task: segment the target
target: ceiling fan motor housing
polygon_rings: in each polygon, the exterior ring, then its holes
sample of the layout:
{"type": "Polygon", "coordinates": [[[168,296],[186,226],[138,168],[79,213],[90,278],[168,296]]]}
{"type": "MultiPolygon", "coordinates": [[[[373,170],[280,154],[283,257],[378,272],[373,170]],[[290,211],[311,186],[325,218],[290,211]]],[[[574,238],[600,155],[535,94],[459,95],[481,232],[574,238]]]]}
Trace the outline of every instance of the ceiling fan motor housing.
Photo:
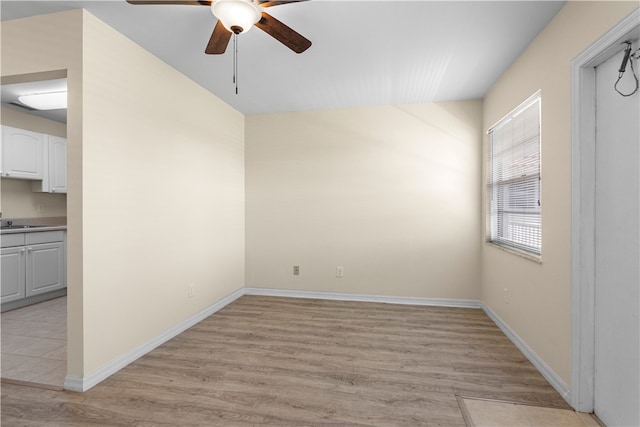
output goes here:
{"type": "Polygon", "coordinates": [[[212,12],[217,19],[221,21],[225,28],[235,34],[239,34],[250,30],[252,26],[260,20],[261,16],[260,8],[256,4],[250,0],[215,0],[211,6],[212,12]]]}

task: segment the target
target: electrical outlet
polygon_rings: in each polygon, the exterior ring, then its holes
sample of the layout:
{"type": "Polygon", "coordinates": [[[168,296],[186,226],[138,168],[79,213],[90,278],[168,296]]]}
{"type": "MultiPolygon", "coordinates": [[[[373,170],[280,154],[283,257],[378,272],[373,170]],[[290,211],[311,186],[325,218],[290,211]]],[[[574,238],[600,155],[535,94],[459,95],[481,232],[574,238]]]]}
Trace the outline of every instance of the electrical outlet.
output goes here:
{"type": "Polygon", "coordinates": [[[341,278],[345,277],[344,276],[344,267],[340,266],[337,266],[336,269],[336,277],[341,278]]]}
{"type": "Polygon", "coordinates": [[[505,304],[508,304],[509,302],[509,290],[508,288],[504,288],[503,299],[505,304]]]}
{"type": "Polygon", "coordinates": [[[38,205],[37,203],[37,212],[40,213],[44,213],[45,211],[45,205],[43,203],[39,203],[38,205]]]}
{"type": "Polygon", "coordinates": [[[300,267],[298,266],[293,266],[293,275],[297,275],[296,276],[300,275],[300,267]]]}
{"type": "Polygon", "coordinates": [[[187,287],[188,298],[193,298],[195,293],[195,285],[193,284],[189,284],[187,287]]]}

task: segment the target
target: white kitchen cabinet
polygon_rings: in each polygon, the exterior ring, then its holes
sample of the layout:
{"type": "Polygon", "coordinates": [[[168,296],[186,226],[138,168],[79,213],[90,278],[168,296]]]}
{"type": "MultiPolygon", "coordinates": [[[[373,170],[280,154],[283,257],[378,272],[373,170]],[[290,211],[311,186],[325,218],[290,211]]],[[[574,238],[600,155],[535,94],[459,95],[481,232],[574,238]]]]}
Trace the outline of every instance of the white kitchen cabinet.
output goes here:
{"type": "Polygon", "coordinates": [[[40,133],[30,131],[6,126],[2,126],[2,177],[36,180],[41,180],[44,176],[44,143],[45,135],[40,133]]]}
{"type": "Polygon", "coordinates": [[[2,281],[1,285],[2,289],[0,303],[5,303],[35,296],[64,288],[66,284],[65,236],[63,231],[46,231],[44,232],[20,233],[2,236],[2,281]]]}
{"type": "Polygon", "coordinates": [[[63,288],[64,284],[63,280],[64,276],[64,244],[60,242],[46,244],[32,245],[27,246],[26,253],[26,283],[25,296],[28,297],[63,288]]]}
{"type": "Polygon", "coordinates": [[[25,269],[25,255],[26,249],[22,247],[1,248],[0,259],[1,285],[0,302],[3,303],[19,300],[25,298],[26,294],[25,269]]]}
{"type": "Polygon", "coordinates": [[[44,156],[45,160],[44,173],[42,181],[34,181],[32,184],[32,192],[67,193],[67,140],[61,137],[45,135],[45,145],[44,156]]]}
{"type": "Polygon", "coordinates": [[[67,193],[67,140],[64,138],[53,136],[49,136],[48,147],[49,145],[49,191],[53,193],[67,193]]]}

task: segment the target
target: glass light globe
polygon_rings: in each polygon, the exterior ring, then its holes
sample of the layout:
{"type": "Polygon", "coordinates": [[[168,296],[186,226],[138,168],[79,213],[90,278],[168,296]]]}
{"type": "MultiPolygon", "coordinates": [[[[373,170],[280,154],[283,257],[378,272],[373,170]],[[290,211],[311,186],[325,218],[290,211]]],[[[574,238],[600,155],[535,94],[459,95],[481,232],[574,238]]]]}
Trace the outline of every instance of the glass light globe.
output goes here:
{"type": "Polygon", "coordinates": [[[237,34],[248,31],[252,28],[252,26],[260,20],[261,16],[260,10],[253,2],[245,0],[216,0],[211,4],[212,12],[216,18],[220,20],[227,30],[237,34]]]}

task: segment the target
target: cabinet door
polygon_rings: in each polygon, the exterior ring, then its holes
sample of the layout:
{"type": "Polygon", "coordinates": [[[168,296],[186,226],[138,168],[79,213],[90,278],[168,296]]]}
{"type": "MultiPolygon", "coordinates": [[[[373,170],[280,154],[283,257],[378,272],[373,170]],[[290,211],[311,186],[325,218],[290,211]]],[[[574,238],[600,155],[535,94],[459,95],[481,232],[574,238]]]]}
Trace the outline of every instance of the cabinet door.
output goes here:
{"type": "Polygon", "coordinates": [[[53,136],[49,136],[49,142],[48,146],[49,150],[49,191],[52,193],[67,193],[67,142],[65,138],[53,136]]]}
{"type": "Polygon", "coordinates": [[[43,145],[44,135],[40,133],[4,126],[2,128],[2,159],[3,165],[2,169],[3,177],[39,180],[43,179],[43,145]]]}
{"type": "Polygon", "coordinates": [[[1,289],[0,304],[25,298],[25,247],[2,248],[0,255],[1,289]]]}
{"type": "Polygon", "coordinates": [[[26,269],[26,295],[27,297],[63,288],[65,287],[64,280],[64,242],[51,243],[34,245],[27,246],[26,269]]]}

